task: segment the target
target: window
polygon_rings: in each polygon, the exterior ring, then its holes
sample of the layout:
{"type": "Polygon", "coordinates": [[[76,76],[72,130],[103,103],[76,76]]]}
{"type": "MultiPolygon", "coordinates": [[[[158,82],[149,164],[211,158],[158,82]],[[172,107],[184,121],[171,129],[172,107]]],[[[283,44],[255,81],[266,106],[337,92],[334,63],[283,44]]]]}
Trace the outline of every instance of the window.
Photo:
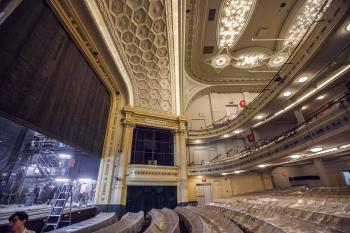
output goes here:
{"type": "Polygon", "coordinates": [[[153,165],[174,166],[174,139],[173,132],[170,130],[156,129],[152,128],[140,127],[135,127],[133,135],[133,143],[130,164],[144,164],[153,165]]]}

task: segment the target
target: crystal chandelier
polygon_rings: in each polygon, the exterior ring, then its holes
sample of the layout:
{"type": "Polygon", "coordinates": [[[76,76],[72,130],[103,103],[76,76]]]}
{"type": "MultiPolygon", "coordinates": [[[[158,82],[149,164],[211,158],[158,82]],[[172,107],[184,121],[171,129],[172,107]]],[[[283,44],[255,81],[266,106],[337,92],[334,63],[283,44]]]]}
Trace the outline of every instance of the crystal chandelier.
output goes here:
{"type": "Polygon", "coordinates": [[[290,46],[294,47],[300,42],[306,33],[308,29],[312,24],[314,20],[319,20],[330,5],[333,0],[306,0],[301,7],[294,18],[294,19],[288,28],[285,37],[286,40],[283,43],[284,46],[290,46]],[[319,10],[323,7],[322,11],[319,10]]]}
{"type": "Polygon", "coordinates": [[[232,56],[230,53],[230,49],[234,46],[245,29],[250,19],[255,7],[256,0],[223,0],[218,19],[218,29],[217,33],[218,39],[218,46],[219,50],[217,54],[205,61],[210,65],[218,72],[232,64],[235,68],[245,69],[256,68],[264,65],[269,68],[277,68],[283,65],[288,59],[291,53],[291,48],[296,47],[306,34],[315,21],[321,19],[333,0],[305,0],[293,15],[289,25],[285,31],[284,36],[284,40],[281,44],[281,49],[269,56],[265,53],[258,50],[253,52],[249,51],[249,52],[242,53],[238,56],[232,56]]]}
{"type": "Polygon", "coordinates": [[[211,65],[215,68],[224,68],[229,65],[230,65],[231,57],[229,55],[225,54],[221,54],[217,56],[212,59],[212,61],[211,65]]]}
{"type": "Polygon", "coordinates": [[[218,47],[221,48],[228,47],[232,47],[237,41],[240,36],[244,30],[247,24],[254,9],[255,4],[256,0],[224,0],[220,11],[218,23],[218,47]]]}
{"type": "Polygon", "coordinates": [[[251,52],[240,55],[238,58],[238,61],[235,63],[234,64],[235,67],[240,68],[253,68],[258,67],[262,65],[262,61],[268,56],[264,53],[260,52],[251,52]]]}

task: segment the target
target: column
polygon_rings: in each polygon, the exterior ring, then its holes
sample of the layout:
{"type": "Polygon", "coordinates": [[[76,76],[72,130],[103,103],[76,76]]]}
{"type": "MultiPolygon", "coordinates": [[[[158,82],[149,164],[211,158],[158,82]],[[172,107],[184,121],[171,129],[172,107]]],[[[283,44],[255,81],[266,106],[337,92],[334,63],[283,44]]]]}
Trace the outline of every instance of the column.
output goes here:
{"type": "Polygon", "coordinates": [[[179,124],[179,129],[176,133],[176,158],[177,164],[179,168],[179,176],[178,189],[178,193],[177,195],[178,199],[177,201],[179,205],[187,205],[188,199],[188,178],[187,174],[188,164],[187,158],[186,141],[186,134],[185,121],[181,120],[179,124]]]}
{"type": "Polygon", "coordinates": [[[328,174],[327,173],[322,160],[320,159],[314,159],[313,161],[315,169],[316,169],[318,175],[319,175],[322,185],[323,186],[331,186],[328,174]]]}
{"type": "Polygon", "coordinates": [[[127,182],[127,177],[128,165],[130,161],[131,151],[132,147],[132,143],[134,124],[130,119],[128,119],[124,121],[124,124],[122,144],[122,145],[120,153],[120,157],[119,166],[117,174],[116,181],[115,192],[113,196],[116,198],[115,202],[120,206],[121,210],[122,213],[124,209],[126,204],[127,182]]]}

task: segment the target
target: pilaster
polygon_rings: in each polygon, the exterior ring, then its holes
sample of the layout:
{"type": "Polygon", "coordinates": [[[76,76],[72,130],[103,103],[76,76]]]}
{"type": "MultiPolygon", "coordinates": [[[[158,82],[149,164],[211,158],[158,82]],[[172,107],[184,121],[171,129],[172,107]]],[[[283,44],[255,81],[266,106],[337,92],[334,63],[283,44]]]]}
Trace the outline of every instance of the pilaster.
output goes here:
{"type": "Polygon", "coordinates": [[[132,119],[131,115],[126,114],[126,118],[123,123],[124,127],[123,130],[123,134],[122,145],[120,153],[120,159],[118,171],[116,179],[115,192],[114,196],[116,200],[115,201],[117,204],[125,206],[126,205],[127,183],[127,177],[128,165],[130,161],[132,144],[133,135],[133,131],[135,126],[135,124],[132,119]]]}
{"type": "Polygon", "coordinates": [[[181,114],[178,118],[179,122],[179,127],[177,131],[176,132],[176,146],[177,150],[176,152],[177,164],[179,168],[179,172],[178,193],[178,204],[181,205],[187,205],[188,199],[188,180],[187,169],[188,165],[186,147],[186,132],[185,119],[181,114]]]}

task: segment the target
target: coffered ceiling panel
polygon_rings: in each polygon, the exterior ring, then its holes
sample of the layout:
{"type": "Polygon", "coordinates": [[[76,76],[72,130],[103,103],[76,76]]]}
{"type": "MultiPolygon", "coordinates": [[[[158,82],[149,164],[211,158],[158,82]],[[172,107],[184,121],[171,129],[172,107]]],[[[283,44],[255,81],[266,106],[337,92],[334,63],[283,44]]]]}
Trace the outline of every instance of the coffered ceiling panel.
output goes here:
{"type": "Polygon", "coordinates": [[[115,45],[128,74],[131,80],[134,94],[134,100],[135,106],[148,110],[168,113],[170,114],[175,113],[176,100],[175,97],[174,62],[173,53],[173,41],[171,37],[172,31],[171,0],[98,0],[96,3],[115,45]]]}

